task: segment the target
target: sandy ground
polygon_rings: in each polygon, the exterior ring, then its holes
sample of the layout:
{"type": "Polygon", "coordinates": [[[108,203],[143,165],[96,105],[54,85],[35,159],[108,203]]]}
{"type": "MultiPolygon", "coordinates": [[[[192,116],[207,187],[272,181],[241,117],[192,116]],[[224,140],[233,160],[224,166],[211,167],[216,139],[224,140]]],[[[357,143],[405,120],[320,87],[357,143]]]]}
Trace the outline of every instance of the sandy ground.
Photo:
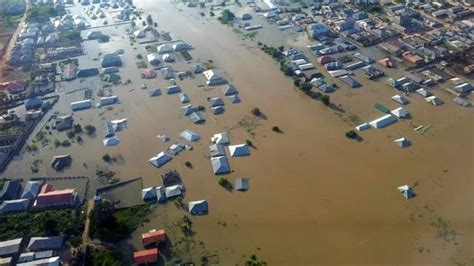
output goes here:
{"type": "MultiPolygon", "coordinates": [[[[401,120],[385,129],[371,129],[362,133],[363,142],[359,143],[345,138],[344,133],[353,126],[349,117],[356,116],[362,121],[370,121],[382,115],[372,104],[379,102],[390,108],[399,107],[389,98],[397,93],[384,82],[390,76],[398,77],[404,71],[394,70],[379,82],[369,81],[356,71],[356,78],[365,85],[359,89],[350,89],[337,80],[339,88],[330,98],[342,111],[331,109],[293,89],[292,81],[281,73],[277,64],[258,49],[256,41],[243,40],[228,27],[199,17],[196,11],[179,9],[169,4],[140,1],[135,4],[153,15],[161,30],[170,31],[174,39],[182,39],[196,47],[191,53],[195,61],[211,60],[239,91],[243,103],[232,106],[226,98],[226,112],[218,117],[204,111],[207,122],[197,126],[180,114],[178,95],[166,95],[150,98],[145,90],[140,89],[142,83],[163,89],[169,84],[161,78],[142,81],[135,64],[137,54],[145,54],[144,46],[134,49],[125,33],[126,26],[102,28],[104,32],[114,33],[111,43],[104,44],[88,41],[83,44],[90,53],[80,58],[80,65],[97,65],[95,53],[125,48],[124,66],[121,70],[122,80],[132,79],[132,85],[113,87],[113,91],[122,101],[111,110],[105,108],[85,110],[73,113],[77,123],[95,125],[99,131],[94,138],[84,137],[84,144],[73,144],[72,148],[52,148],[50,144],[34,155],[23,153],[10,164],[3,176],[32,176],[28,166],[36,157],[45,160],[38,175],[94,175],[97,166],[104,167],[101,157],[106,153],[123,155],[124,162],[107,166],[123,180],[142,176],[144,186],[160,186],[159,174],[168,169],[176,169],[181,172],[186,189],[185,201],[208,199],[210,209],[208,216],[193,217],[194,241],[204,241],[206,248],[193,246],[188,250],[196,261],[203,254],[217,253],[221,265],[242,264],[245,256],[256,254],[271,265],[359,265],[363,264],[386,265],[447,265],[471,260],[473,247],[473,121],[472,110],[459,107],[450,101],[451,96],[437,88],[433,92],[447,103],[437,107],[427,104],[420,95],[412,95],[407,109],[412,115],[414,124],[433,125],[423,136],[414,132],[409,122],[401,120]],[[211,134],[229,130],[233,145],[249,139],[255,144],[250,157],[229,159],[233,172],[226,177],[231,180],[242,175],[250,178],[250,191],[243,193],[229,192],[219,186],[208,159],[208,142],[211,134]],[[147,162],[150,157],[168,147],[183,129],[190,129],[201,135],[201,141],[192,144],[195,150],[181,153],[163,168],[157,169],[147,162]],[[101,119],[128,118],[129,128],[118,134],[122,141],[118,146],[105,148],[102,144],[101,119]],[[54,172],[47,163],[53,155],[71,153],[74,161],[72,167],[61,173],[54,172]],[[398,193],[396,186],[412,184],[418,196],[407,201],[398,193]],[[414,143],[410,148],[401,149],[392,142],[398,137],[406,137],[414,143]],[[257,119],[249,113],[253,107],[260,107],[267,119],[257,119]],[[155,136],[163,133],[173,137],[171,143],[162,143],[155,136]],[[272,132],[271,128],[276,125],[283,130],[282,134],[272,132]],[[184,167],[185,160],[193,163],[193,169],[184,167]]],[[[184,212],[171,203],[158,206],[149,223],[143,225],[128,242],[141,250],[138,239],[143,231],[161,227],[170,228],[172,240],[178,246],[179,233],[171,226],[184,212]]],[[[62,84],[60,91],[62,96],[54,111],[64,114],[70,113],[69,102],[84,98],[84,91],[66,94],[66,92],[87,87],[97,91],[101,84],[96,77],[62,84]]],[[[224,97],[220,88],[199,87],[206,83],[203,76],[177,82],[189,96],[193,105],[208,106],[207,97],[224,97]]],[[[303,47],[310,41],[291,32],[273,37],[279,32],[266,24],[256,39],[268,44],[303,47]]],[[[181,59],[172,66],[178,70],[189,70],[191,66],[181,59]]],[[[50,138],[66,139],[65,133],[55,134],[50,138]]]]}

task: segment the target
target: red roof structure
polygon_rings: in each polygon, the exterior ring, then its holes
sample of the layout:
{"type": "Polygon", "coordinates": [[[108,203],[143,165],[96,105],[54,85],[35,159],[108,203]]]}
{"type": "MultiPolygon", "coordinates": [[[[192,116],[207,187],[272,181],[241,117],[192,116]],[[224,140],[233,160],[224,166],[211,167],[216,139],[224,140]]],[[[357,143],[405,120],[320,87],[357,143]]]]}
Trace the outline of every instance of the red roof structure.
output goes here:
{"type": "Polygon", "coordinates": [[[418,64],[424,61],[423,60],[419,55],[418,57],[418,55],[408,51],[403,53],[402,52],[402,57],[408,62],[414,64],[418,64]]]}
{"type": "Polygon", "coordinates": [[[333,58],[329,56],[324,55],[322,56],[317,59],[318,63],[323,64],[323,65],[333,61],[335,60],[333,58]]]}
{"type": "Polygon", "coordinates": [[[391,68],[393,67],[393,63],[392,60],[389,59],[389,58],[386,58],[379,60],[378,63],[386,67],[391,68]]]}
{"type": "Polygon", "coordinates": [[[8,90],[9,92],[13,94],[18,93],[25,90],[27,85],[26,81],[22,80],[14,80],[16,81],[12,81],[0,83],[0,91],[4,90],[8,90]]]}
{"type": "Polygon", "coordinates": [[[152,249],[151,249],[134,252],[133,257],[134,263],[138,264],[153,263],[157,261],[158,260],[159,250],[156,248],[152,249]]]}
{"type": "Polygon", "coordinates": [[[52,185],[48,184],[43,185],[39,194],[38,194],[33,207],[40,207],[63,206],[67,206],[74,205],[76,202],[77,194],[74,189],[54,190],[52,185]]]}
{"type": "Polygon", "coordinates": [[[164,229],[159,229],[161,230],[153,230],[149,232],[142,234],[142,242],[144,246],[165,241],[166,239],[166,234],[164,229]]]}

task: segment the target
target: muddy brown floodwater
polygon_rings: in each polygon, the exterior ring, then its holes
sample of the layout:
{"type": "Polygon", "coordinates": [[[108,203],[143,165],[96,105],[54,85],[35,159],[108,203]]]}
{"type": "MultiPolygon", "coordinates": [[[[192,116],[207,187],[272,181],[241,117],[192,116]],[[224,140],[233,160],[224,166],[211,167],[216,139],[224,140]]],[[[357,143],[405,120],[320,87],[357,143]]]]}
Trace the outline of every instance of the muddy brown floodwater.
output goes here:
{"type": "MultiPolygon", "coordinates": [[[[202,62],[211,60],[239,91],[243,103],[235,105],[226,102],[226,112],[218,117],[204,111],[207,120],[204,125],[194,125],[178,111],[181,105],[176,95],[151,98],[142,89],[134,57],[138,52],[129,47],[127,38],[113,37],[111,44],[95,44],[100,51],[112,51],[125,45],[125,67],[121,71],[122,79],[133,78],[132,85],[115,87],[113,91],[122,100],[113,110],[93,109],[74,113],[78,122],[95,124],[99,130],[101,118],[128,118],[129,128],[119,133],[122,144],[105,149],[101,143],[101,133],[94,139],[86,138],[83,144],[70,149],[41,150],[38,156],[48,161],[51,155],[67,152],[72,153],[75,164],[63,174],[93,175],[104,153],[121,153],[124,164],[108,166],[123,180],[141,176],[145,187],[160,185],[159,175],[166,169],[176,169],[181,172],[187,189],[184,201],[208,199],[209,215],[192,218],[196,239],[205,243],[206,247],[218,254],[221,265],[243,264],[247,255],[256,254],[270,265],[382,265],[445,265],[468,262],[473,256],[473,187],[473,111],[457,106],[440,90],[437,95],[446,100],[444,105],[437,107],[425,103],[422,97],[413,94],[407,107],[415,123],[433,126],[424,135],[416,134],[408,121],[400,121],[384,129],[371,129],[362,133],[363,141],[359,143],[346,138],[343,133],[354,126],[349,121],[355,115],[362,121],[370,121],[382,115],[372,106],[377,101],[393,109],[398,106],[389,98],[396,93],[383,82],[370,82],[357,72],[355,77],[365,85],[356,91],[339,84],[340,89],[330,97],[343,111],[331,109],[294,90],[292,81],[280,72],[279,65],[258,49],[256,42],[244,40],[228,27],[199,17],[195,11],[181,10],[170,4],[136,0],[136,6],[151,14],[162,30],[170,31],[174,38],[187,41],[195,47],[191,54],[202,62]],[[229,192],[219,186],[208,159],[208,142],[211,135],[226,130],[230,132],[232,143],[241,143],[250,138],[255,145],[250,157],[229,159],[234,172],[226,176],[231,180],[242,175],[250,178],[250,191],[243,193],[229,192]],[[181,153],[162,169],[153,168],[146,160],[171,144],[159,142],[155,135],[164,133],[176,138],[177,134],[188,128],[201,135],[201,142],[193,143],[194,151],[181,153]],[[397,185],[413,184],[418,196],[407,201],[397,192],[397,185]],[[406,137],[414,144],[403,150],[394,145],[393,138],[406,137]],[[254,107],[260,108],[267,118],[255,119],[249,112],[254,107]],[[275,133],[270,129],[277,124],[284,133],[275,133]],[[185,160],[193,163],[193,169],[184,168],[185,160]]],[[[139,249],[140,232],[173,223],[183,213],[172,204],[158,206],[152,219],[137,231],[129,242],[139,249]]],[[[200,77],[178,82],[191,99],[191,104],[208,106],[206,97],[223,96],[220,88],[198,87],[206,82],[200,77]]],[[[25,154],[11,163],[5,176],[30,175],[28,164],[36,157],[25,154]]],[[[305,47],[307,41],[303,38],[284,40],[264,31],[265,44],[305,47]]],[[[72,93],[63,97],[56,108],[67,114],[69,101],[83,97],[72,93]]],[[[85,86],[97,86],[92,79],[82,84],[63,84],[65,92],[85,86]]],[[[167,83],[160,78],[144,82],[149,86],[164,87],[167,83]]],[[[190,65],[179,61],[174,68],[181,70],[189,69],[190,65]]],[[[54,175],[45,163],[39,173],[54,175]]]]}

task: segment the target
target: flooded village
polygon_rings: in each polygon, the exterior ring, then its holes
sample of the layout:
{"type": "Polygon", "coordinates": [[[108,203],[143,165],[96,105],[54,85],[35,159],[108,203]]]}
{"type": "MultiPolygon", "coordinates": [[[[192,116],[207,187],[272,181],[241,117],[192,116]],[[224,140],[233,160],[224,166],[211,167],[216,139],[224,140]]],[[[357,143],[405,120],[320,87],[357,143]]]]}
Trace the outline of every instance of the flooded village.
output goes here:
{"type": "Polygon", "coordinates": [[[0,265],[325,265],[329,264],[470,265],[474,260],[473,176],[473,120],[472,105],[474,16],[469,1],[236,1],[182,1],[158,2],[139,0],[26,1],[0,0],[4,3],[0,18],[2,57],[0,84],[2,118],[0,122],[0,265]]]}

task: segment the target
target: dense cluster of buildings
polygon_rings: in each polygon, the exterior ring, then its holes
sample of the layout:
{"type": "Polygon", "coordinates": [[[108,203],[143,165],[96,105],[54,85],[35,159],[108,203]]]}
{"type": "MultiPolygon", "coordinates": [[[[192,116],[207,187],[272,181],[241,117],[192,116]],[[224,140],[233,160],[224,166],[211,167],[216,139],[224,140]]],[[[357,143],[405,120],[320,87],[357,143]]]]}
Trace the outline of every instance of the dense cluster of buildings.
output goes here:
{"type": "Polygon", "coordinates": [[[0,265],[10,266],[11,265],[31,265],[54,266],[60,266],[60,259],[59,252],[64,246],[64,236],[53,236],[51,237],[22,237],[0,242],[0,265]]]}
{"type": "Polygon", "coordinates": [[[9,180],[5,182],[1,192],[0,193],[0,214],[4,213],[19,212],[31,210],[51,209],[75,207],[78,203],[78,193],[73,189],[69,189],[55,190],[53,186],[42,181],[28,181],[23,191],[22,189],[21,180],[9,180]]]}

